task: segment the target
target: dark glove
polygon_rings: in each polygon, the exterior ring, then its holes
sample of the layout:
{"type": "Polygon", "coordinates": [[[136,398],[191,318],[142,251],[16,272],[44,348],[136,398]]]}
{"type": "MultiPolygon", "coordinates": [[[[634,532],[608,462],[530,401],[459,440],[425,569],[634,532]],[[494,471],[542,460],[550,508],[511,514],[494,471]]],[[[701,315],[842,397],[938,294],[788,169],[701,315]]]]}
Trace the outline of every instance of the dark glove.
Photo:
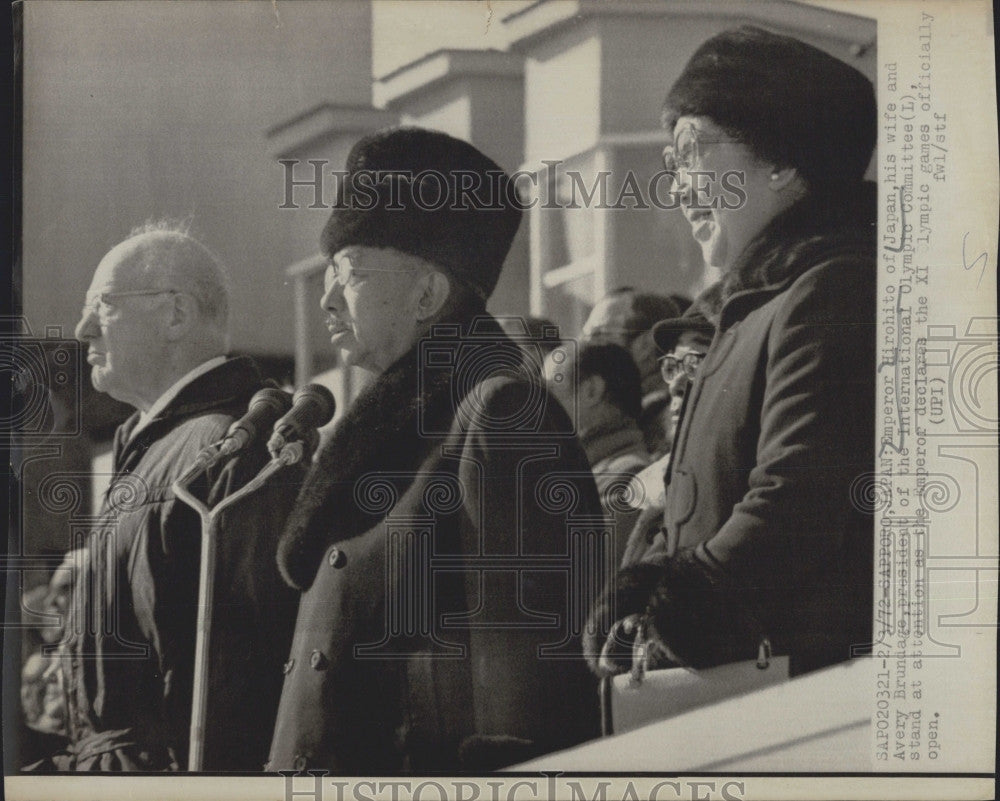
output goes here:
{"type": "Polygon", "coordinates": [[[664,563],[658,583],[648,600],[648,612],[652,639],[656,640],[681,664],[698,669],[756,657],[763,630],[755,610],[750,604],[748,595],[725,574],[711,567],[697,555],[695,549],[682,549],[664,563]]]}
{"type": "Polygon", "coordinates": [[[667,655],[673,663],[696,668],[701,668],[755,657],[762,631],[756,615],[746,604],[746,600],[719,571],[713,570],[695,555],[693,549],[682,549],[669,559],[640,563],[619,572],[614,585],[607,588],[593,610],[584,636],[585,652],[592,671],[603,676],[631,669],[635,658],[651,659],[649,651],[640,652],[640,648],[654,648],[667,655]],[[642,637],[636,642],[636,632],[648,637],[648,646],[642,637]],[[623,622],[618,626],[609,625],[611,620],[623,622]],[[634,619],[624,624],[631,615],[634,619]]]}
{"type": "Polygon", "coordinates": [[[654,563],[641,563],[620,571],[595,604],[585,629],[583,639],[585,652],[589,666],[594,673],[602,677],[631,669],[636,635],[640,618],[644,615],[653,592],[659,583],[663,569],[662,565],[654,563]]]}

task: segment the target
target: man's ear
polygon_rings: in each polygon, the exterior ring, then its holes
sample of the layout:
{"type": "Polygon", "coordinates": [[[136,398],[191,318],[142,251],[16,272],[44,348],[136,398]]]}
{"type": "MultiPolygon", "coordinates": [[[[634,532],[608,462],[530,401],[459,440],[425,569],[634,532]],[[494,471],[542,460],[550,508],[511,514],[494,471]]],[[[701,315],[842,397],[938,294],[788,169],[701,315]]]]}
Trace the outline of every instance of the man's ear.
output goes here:
{"type": "Polygon", "coordinates": [[[420,294],[417,299],[417,319],[422,322],[434,318],[444,306],[451,292],[451,283],[447,275],[437,270],[431,270],[422,277],[418,284],[420,294]]]}
{"type": "Polygon", "coordinates": [[[590,375],[579,382],[578,388],[579,398],[587,407],[591,407],[599,403],[604,397],[606,390],[606,385],[604,379],[598,375],[590,375]]]}
{"type": "Polygon", "coordinates": [[[166,337],[168,341],[178,341],[187,333],[196,322],[198,313],[197,304],[193,296],[182,292],[177,292],[171,296],[172,303],[168,309],[166,337]]]}

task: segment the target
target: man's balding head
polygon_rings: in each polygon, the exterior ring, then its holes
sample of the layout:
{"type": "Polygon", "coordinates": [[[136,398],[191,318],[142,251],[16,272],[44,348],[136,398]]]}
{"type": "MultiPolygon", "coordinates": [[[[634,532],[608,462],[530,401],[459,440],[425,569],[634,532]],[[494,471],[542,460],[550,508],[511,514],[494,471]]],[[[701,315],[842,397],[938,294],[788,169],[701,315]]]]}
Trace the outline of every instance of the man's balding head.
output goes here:
{"type": "Polygon", "coordinates": [[[118,255],[124,267],[146,286],[165,287],[190,294],[195,300],[199,311],[205,322],[223,331],[227,331],[229,310],[229,278],[223,265],[207,247],[179,228],[163,224],[148,224],[132,231],[130,237],[111,250],[105,259],[118,255]]]}
{"type": "Polygon", "coordinates": [[[228,351],[228,280],[223,266],[208,249],[184,231],[160,225],[144,227],[106,253],[94,273],[76,336],[88,346],[88,361],[92,367],[92,380],[96,389],[145,411],[170,385],[203,362],[228,351]]]}
{"type": "Polygon", "coordinates": [[[640,291],[632,287],[620,287],[607,294],[596,303],[583,327],[581,338],[585,341],[616,344],[629,349],[636,338],[650,330],[660,320],[679,316],[681,312],[674,300],[666,296],[640,291]]]}

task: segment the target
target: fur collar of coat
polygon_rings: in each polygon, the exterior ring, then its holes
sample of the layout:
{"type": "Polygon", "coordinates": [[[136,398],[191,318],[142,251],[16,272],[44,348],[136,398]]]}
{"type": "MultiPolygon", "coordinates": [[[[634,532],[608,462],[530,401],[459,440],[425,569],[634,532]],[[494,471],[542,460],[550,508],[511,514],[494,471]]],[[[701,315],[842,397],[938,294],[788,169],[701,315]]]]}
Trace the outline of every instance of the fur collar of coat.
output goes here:
{"type": "Polygon", "coordinates": [[[699,313],[718,327],[723,307],[735,296],[756,291],[783,287],[820,262],[843,254],[869,254],[874,251],[877,221],[877,203],[876,184],[866,181],[848,196],[833,198],[815,198],[807,196],[773,219],[744,250],[731,271],[697,297],[685,317],[699,313]]]}
{"type": "MultiPolygon", "coordinates": [[[[287,584],[305,592],[313,582],[323,553],[331,544],[364,533],[379,523],[383,515],[362,510],[356,501],[355,490],[360,478],[372,472],[386,473],[385,479],[394,484],[399,498],[413,482],[412,475],[442,439],[440,434],[425,434],[421,431],[440,432],[450,430],[460,398],[453,397],[453,369],[422,370],[419,363],[421,346],[418,342],[365,388],[336,425],[329,440],[317,452],[278,546],[278,566],[287,584]]],[[[509,341],[494,319],[475,309],[463,309],[436,325],[430,339],[439,338],[441,327],[458,325],[462,335],[488,336],[490,342],[509,341]]]]}

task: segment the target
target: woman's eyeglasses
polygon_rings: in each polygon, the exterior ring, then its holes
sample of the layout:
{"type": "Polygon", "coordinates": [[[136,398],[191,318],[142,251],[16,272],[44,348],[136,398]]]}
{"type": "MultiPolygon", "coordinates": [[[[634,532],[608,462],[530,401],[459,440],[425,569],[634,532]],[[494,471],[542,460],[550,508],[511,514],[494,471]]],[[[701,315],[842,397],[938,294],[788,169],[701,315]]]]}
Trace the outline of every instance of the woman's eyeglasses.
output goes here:
{"type": "Polygon", "coordinates": [[[675,138],[674,142],[665,146],[662,152],[663,165],[665,170],[675,174],[680,170],[691,171],[699,161],[698,141],[693,133],[688,133],[694,129],[686,129],[675,138]]]}
{"type": "Polygon", "coordinates": [[[703,153],[703,147],[710,144],[739,143],[736,139],[710,135],[702,132],[693,126],[688,126],[681,129],[675,137],[674,142],[664,147],[662,154],[664,170],[674,176],[673,181],[674,185],[679,182],[679,175],[681,171],[690,172],[700,165],[703,153]]]}

